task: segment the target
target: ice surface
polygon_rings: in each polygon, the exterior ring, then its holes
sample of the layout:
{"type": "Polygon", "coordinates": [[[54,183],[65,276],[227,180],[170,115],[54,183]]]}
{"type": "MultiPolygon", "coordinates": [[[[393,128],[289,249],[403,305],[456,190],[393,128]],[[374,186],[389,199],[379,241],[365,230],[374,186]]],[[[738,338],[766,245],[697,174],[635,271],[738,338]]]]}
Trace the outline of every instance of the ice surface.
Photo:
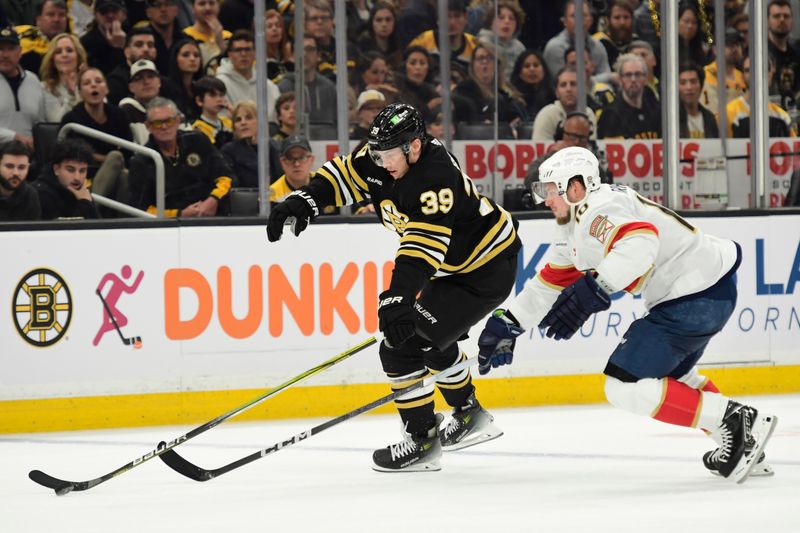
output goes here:
{"type": "MultiPolygon", "coordinates": [[[[361,416],[204,484],[182,477],[155,459],[88,491],[60,497],[27,479],[28,470],[38,469],[60,478],[83,481],[111,471],[152,450],[158,442],[186,433],[192,426],[0,436],[0,533],[54,532],[275,532],[279,531],[418,532],[607,532],[800,532],[800,395],[748,397],[747,402],[780,418],[766,453],[777,474],[770,478],[751,478],[741,486],[707,473],[700,458],[714,444],[699,431],[662,424],[601,405],[492,410],[506,435],[481,446],[444,454],[441,472],[388,474],[371,471],[371,450],[399,441],[399,419],[395,416],[361,416]]],[[[177,451],[203,467],[214,468],[285,439],[322,421],[308,419],[254,423],[228,422],[180,446],[177,451]]]]}

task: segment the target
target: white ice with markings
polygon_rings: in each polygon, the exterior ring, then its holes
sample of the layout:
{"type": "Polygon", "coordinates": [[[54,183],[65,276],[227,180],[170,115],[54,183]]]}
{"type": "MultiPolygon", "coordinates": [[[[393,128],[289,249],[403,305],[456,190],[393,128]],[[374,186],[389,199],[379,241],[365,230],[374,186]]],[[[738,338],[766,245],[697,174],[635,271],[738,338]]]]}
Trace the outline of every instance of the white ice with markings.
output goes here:
{"type": "MultiPolygon", "coordinates": [[[[420,531],[563,532],[794,532],[800,531],[800,395],[748,397],[749,403],[780,418],[766,454],[776,473],[772,478],[750,478],[741,486],[707,473],[700,460],[703,453],[714,443],[698,431],[665,425],[601,405],[492,410],[506,435],[479,446],[445,454],[440,472],[389,474],[371,471],[371,450],[400,440],[397,416],[362,416],[203,484],[180,476],[156,458],[88,491],[59,496],[27,479],[28,470],[37,468],[54,476],[80,482],[116,469],[154,448],[157,443],[186,433],[192,426],[0,436],[0,529],[3,533],[100,532],[328,532],[420,531]]],[[[307,419],[253,423],[228,422],[176,448],[186,458],[206,468],[215,468],[308,429],[323,420],[307,419]]]]}

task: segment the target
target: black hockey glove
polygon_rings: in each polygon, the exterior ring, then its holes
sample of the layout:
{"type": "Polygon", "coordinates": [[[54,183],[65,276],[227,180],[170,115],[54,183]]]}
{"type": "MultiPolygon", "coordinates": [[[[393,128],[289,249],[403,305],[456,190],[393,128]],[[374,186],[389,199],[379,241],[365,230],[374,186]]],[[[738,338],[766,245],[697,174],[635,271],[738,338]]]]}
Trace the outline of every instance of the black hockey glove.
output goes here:
{"type": "Polygon", "coordinates": [[[380,331],[384,332],[385,342],[391,347],[398,347],[415,335],[415,312],[414,308],[415,298],[397,294],[387,290],[380,294],[378,313],[380,331]]]}
{"type": "Polygon", "coordinates": [[[547,328],[546,335],[556,340],[569,339],[576,333],[587,319],[594,313],[608,309],[610,305],[609,295],[599,286],[591,274],[586,274],[577,281],[563,290],[549,311],[539,324],[539,328],[547,328]]]}
{"type": "Polygon", "coordinates": [[[284,225],[288,218],[293,217],[292,227],[292,231],[296,237],[306,229],[311,219],[319,215],[319,209],[316,202],[309,193],[301,189],[294,192],[287,196],[284,200],[273,207],[268,220],[266,229],[269,241],[273,242],[277,241],[282,237],[284,225]]]}
{"type": "Polygon", "coordinates": [[[478,339],[479,353],[479,373],[484,376],[493,368],[512,363],[516,338],[525,331],[517,322],[512,315],[507,314],[499,308],[488,319],[485,326],[478,339]]]}

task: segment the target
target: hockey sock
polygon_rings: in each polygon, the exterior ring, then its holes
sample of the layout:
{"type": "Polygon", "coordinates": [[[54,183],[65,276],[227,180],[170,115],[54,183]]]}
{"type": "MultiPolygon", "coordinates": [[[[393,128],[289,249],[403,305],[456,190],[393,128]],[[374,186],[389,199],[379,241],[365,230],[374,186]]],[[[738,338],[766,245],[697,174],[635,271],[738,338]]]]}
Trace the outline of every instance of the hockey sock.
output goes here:
{"type": "MultiPolygon", "coordinates": [[[[395,400],[395,404],[403,422],[407,432],[413,435],[417,435],[427,432],[435,423],[433,394],[434,390],[432,386],[423,387],[405,397],[395,400]]],[[[396,391],[410,386],[424,379],[430,375],[426,368],[409,374],[401,375],[387,374],[392,390],[396,391]]]]}
{"type": "Polygon", "coordinates": [[[659,379],[649,378],[633,382],[623,382],[610,376],[606,376],[605,392],[609,402],[619,408],[664,422],[687,427],[717,428],[724,415],[728,398],[718,393],[697,390],[684,383],[673,378],[663,378],[659,379]]]}
{"type": "MultiPolygon", "coordinates": [[[[437,387],[448,404],[453,407],[458,408],[466,405],[470,397],[474,392],[475,388],[471,380],[471,375],[469,366],[462,371],[452,376],[447,377],[436,383],[437,387]]],[[[434,374],[441,370],[458,363],[466,359],[466,354],[455,349],[455,357],[445,362],[444,366],[440,368],[435,368],[431,367],[431,363],[425,362],[429,365],[430,372],[434,374]]]]}

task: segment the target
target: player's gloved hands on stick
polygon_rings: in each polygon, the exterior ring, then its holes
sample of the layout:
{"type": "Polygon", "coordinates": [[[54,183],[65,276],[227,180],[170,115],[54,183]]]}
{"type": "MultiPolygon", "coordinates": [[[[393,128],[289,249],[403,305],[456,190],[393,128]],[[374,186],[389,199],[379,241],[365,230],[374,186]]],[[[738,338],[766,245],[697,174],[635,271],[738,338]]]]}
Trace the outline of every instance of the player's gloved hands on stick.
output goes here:
{"type": "Polygon", "coordinates": [[[289,217],[293,217],[292,230],[296,237],[306,229],[311,219],[319,215],[319,209],[316,202],[309,193],[301,189],[294,192],[287,196],[284,200],[273,207],[268,220],[266,229],[269,241],[274,242],[278,240],[282,237],[284,224],[289,217]]]}
{"type": "Polygon", "coordinates": [[[414,308],[415,298],[387,290],[380,294],[378,312],[379,328],[383,333],[386,341],[390,347],[398,347],[415,335],[415,312],[414,308]]]}
{"type": "Polygon", "coordinates": [[[512,363],[516,338],[525,331],[512,316],[501,309],[497,309],[488,319],[485,326],[478,339],[479,353],[479,373],[484,376],[493,368],[512,363]]]}
{"type": "Polygon", "coordinates": [[[547,328],[546,335],[556,340],[569,339],[576,333],[587,319],[594,313],[608,309],[610,305],[609,295],[598,285],[592,274],[586,274],[577,281],[563,290],[549,311],[539,324],[539,328],[547,328]]]}

